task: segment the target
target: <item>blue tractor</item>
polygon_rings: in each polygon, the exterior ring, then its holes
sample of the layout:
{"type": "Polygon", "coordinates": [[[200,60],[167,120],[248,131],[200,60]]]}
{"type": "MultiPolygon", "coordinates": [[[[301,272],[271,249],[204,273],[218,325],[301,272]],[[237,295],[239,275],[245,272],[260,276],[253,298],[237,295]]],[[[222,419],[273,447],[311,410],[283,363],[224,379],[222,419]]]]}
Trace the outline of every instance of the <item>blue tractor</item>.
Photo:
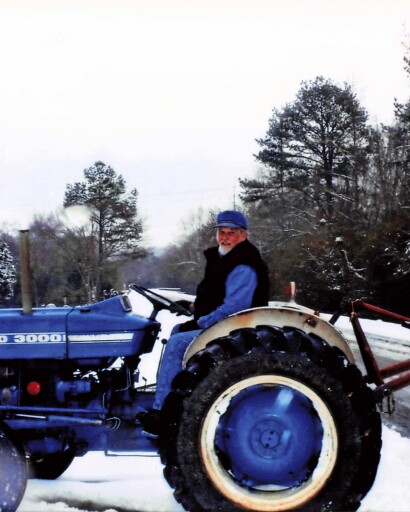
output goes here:
{"type": "Polygon", "coordinates": [[[371,487],[377,471],[381,446],[381,424],[376,401],[387,393],[388,386],[362,375],[355,363],[349,344],[338,329],[315,312],[292,301],[244,311],[227,318],[202,332],[187,349],[182,371],[178,374],[161,412],[161,432],[156,438],[145,432],[136,418],[139,412],[149,410],[153,401],[153,387],[138,383],[140,356],[152,351],[161,328],[157,315],[163,308],[177,314],[190,314],[181,305],[162,294],[133,284],[126,293],[87,306],[22,309],[0,309],[0,512],[11,512],[17,509],[25,491],[27,478],[55,479],[66,470],[74,458],[93,450],[104,450],[107,454],[159,452],[167,481],[174,489],[175,498],[189,511],[354,511],[371,487]],[[140,294],[150,301],[153,313],[144,316],[132,308],[134,294],[140,294]]]}

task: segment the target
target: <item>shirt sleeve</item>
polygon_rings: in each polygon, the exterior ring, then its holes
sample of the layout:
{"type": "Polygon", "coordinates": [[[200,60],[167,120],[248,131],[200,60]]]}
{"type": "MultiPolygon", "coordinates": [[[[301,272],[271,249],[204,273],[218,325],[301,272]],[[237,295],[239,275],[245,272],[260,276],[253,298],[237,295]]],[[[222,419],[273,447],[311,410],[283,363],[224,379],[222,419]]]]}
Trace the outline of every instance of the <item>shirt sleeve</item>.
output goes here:
{"type": "Polygon", "coordinates": [[[237,312],[251,307],[254,293],[257,286],[257,276],[256,272],[252,267],[245,265],[237,265],[228,275],[226,281],[226,292],[223,304],[209,314],[199,318],[197,322],[201,329],[207,328],[222,319],[237,312]]]}

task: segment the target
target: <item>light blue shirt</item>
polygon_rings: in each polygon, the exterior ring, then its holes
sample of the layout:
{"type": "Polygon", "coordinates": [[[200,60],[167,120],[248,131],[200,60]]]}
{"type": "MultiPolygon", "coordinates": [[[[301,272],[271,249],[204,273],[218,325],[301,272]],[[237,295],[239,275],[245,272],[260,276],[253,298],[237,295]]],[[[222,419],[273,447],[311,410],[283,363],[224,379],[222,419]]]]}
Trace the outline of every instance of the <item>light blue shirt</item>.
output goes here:
{"type": "Polygon", "coordinates": [[[223,304],[209,314],[199,318],[197,322],[200,328],[204,329],[224,318],[239,311],[247,309],[251,307],[254,293],[258,283],[256,271],[251,267],[247,265],[237,265],[228,275],[226,281],[226,291],[223,304]]]}

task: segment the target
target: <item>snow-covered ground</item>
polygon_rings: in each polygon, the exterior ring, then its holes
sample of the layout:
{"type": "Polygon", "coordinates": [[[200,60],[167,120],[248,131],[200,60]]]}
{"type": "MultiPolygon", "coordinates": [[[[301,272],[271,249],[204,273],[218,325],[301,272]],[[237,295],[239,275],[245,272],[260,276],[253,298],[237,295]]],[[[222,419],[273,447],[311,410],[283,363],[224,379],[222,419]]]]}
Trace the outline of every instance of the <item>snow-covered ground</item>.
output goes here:
{"type": "MultiPolygon", "coordinates": [[[[174,499],[171,490],[162,476],[162,465],[157,457],[136,458],[132,457],[105,457],[100,453],[89,453],[85,457],[77,459],[62,477],[55,481],[30,480],[25,497],[17,512],[73,512],[78,510],[91,512],[116,511],[176,512],[184,510],[174,499]]],[[[383,445],[381,461],[374,486],[363,501],[360,512],[410,512],[410,489],[409,485],[410,467],[410,439],[403,438],[396,431],[383,427],[383,445]]]]}
{"type": "MultiPolygon", "coordinates": [[[[173,498],[172,491],[162,476],[162,466],[158,457],[106,457],[101,453],[90,453],[83,457],[76,459],[68,470],[56,481],[29,480],[25,496],[17,512],[75,512],[79,511],[96,512],[175,512],[184,510],[173,498]]],[[[410,512],[410,439],[402,436],[392,428],[384,426],[381,460],[374,485],[362,503],[359,512],[410,512]]],[[[364,321],[364,329],[366,333],[388,338],[410,346],[410,331],[404,329],[389,323],[364,321]]],[[[152,370],[159,353],[157,349],[144,363],[148,383],[153,379],[152,370]]],[[[163,324],[162,336],[166,337],[175,319],[164,311],[160,313],[163,324]]],[[[347,336],[351,331],[349,323],[341,319],[341,328],[347,336]]]]}
{"type": "Polygon", "coordinates": [[[76,460],[63,476],[55,481],[30,480],[28,486],[25,497],[17,512],[46,512],[96,511],[134,511],[169,512],[184,510],[173,498],[172,491],[165,481],[162,475],[162,467],[158,457],[146,457],[142,458],[128,457],[105,457],[102,453],[94,452],[76,460]]]}

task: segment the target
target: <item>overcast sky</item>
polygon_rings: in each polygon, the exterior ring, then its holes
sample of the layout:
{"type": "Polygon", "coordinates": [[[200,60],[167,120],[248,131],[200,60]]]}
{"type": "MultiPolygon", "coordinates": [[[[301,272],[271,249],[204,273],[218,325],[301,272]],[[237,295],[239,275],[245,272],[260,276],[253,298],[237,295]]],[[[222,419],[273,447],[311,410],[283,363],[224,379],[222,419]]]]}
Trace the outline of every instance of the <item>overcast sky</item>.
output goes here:
{"type": "Polygon", "coordinates": [[[171,242],[180,231],[181,224],[197,207],[230,208],[239,190],[237,178],[251,176],[258,167],[253,156],[258,149],[254,139],[265,135],[272,110],[293,101],[302,81],[322,75],[340,84],[351,84],[374,124],[392,122],[394,97],[406,102],[410,97],[410,80],[403,68],[404,44],[409,44],[410,0],[28,0],[0,0],[0,153],[1,181],[0,226],[5,223],[24,229],[35,213],[51,213],[61,206],[66,185],[83,179],[83,170],[100,159],[125,177],[128,187],[139,190],[139,212],[145,220],[147,242],[158,246],[171,242]]]}

